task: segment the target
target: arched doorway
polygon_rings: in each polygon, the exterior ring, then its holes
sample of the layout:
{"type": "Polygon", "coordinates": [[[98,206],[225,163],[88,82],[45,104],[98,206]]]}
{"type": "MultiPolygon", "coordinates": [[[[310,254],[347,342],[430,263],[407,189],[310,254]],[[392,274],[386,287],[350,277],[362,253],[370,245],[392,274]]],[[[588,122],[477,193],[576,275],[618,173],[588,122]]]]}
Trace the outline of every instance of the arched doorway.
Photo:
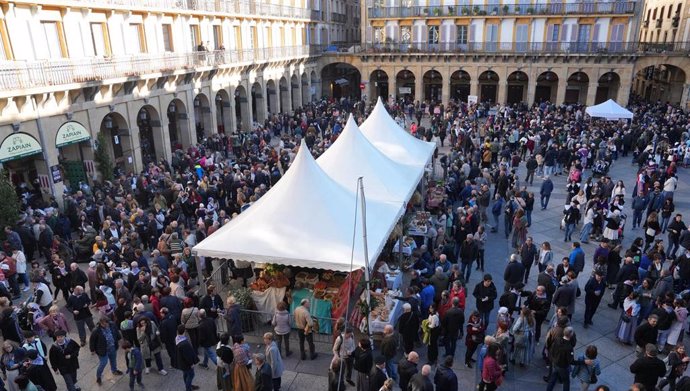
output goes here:
{"type": "MultiPolygon", "coordinates": [[[[328,94],[332,97],[337,99],[344,98],[351,98],[359,100],[361,96],[360,84],[361,82],[361,72],[355,67],[346,63],[333,63],[324,67],[321,72],[321,84],[328,87],[328,94]]],[[[326,94],[325,90],[323,93],[326,94]]]]}
{"type": "Polygon", "coordinates": [[[280,107],[282,113],[290,113],[291,111],[290,92],[288,88],[288,83],[286,77],[281,77],[279,82],[280,96],[280,107]]]}
{"type": "Polygon", "coordinates": [[[231,105],[228,93],[224,90],[219,90],[216,94],[215,98],[216,110],[216,117],[217,123],[218,133],[225,134],[226,132],[231,133],[233,131],[231,123],[231,105]]]}
{"type": "Polygon", "coordinates": [[[162,144],[163,138],[160,132],[161,123],[159,115],[156,109],[150,105],[144,105],[139,111],[137,115],[137,124],[139,131],[139,139],[142,163],[145,168],[150,163],[154,163],[160,159],[165,157],[164,152],[164,147],[162,144]]]}
{"type": "Polygon", "coordinates": [[[264,98],[263,90],[261,85],[258,81],[253,83],[251,88],[252,110],[252,117],[255,121],[259,123],[263,123],[266,118],[264,98]]]}
{"type": "Polygon", "coordinates": [[[442,102],[442,89],[443,79],[439,71],[434,70],[430,70],[425,73],[423,77],[424,95],[424,99],[433,102],[442,102]]]}
{"type": "Polygon", "coordinates": [[[558,77],[553,71],[547,71],[542,73],[537,77],[537,81],[535,91],[535,103],[547,102],[556,103],[557,90],[558,86],[558,77]]]}
{"type": "Polygon", "coordinates": [[[274,80],[268,80],[266,83],[266,93],[268,101],[268,108],[269,114],[276,114],[279,112],[279,108],[278,93],[276,88],[276,84],[274,80]]]}
{"type": "Polygon", "coordinates": [[[321,94],[321,92],[320,83],[317,77],[316,71],[312,71],[310,76],[311,86],[311,90],[310,92],[312,101],[316,100],[321,94]]]}
{"type": "Polygon", "coordinates": [[[407,102],[413,102],[415,98],[415,91],[416,79],[414,73],[406,69],[399,72],[396,77],[397,96],[403,98],[407,102]]]}
{"type": "Polygon", "coordinates": [[[479,83],[479,89],[480,93],[479,100],[481,102],[488,102],[493,104],[497,102],[497,97],[499,77],[497,73],[491,70],[488,70],[481,73],[478,79],[479,83]]]}
{"type": "Polygon", "coordinates": [[[569,76],[567,83],[564,103],[570,104],[574,103],[581,104],[586,104],[589,82],[589,76],[585,73],[581,71],[578,71],[569,76]]]}
{"type": "Polygon", "coordinates": [[[235,97],[235,112],[237,128],[244,130],[250,130],[252,125],[250,117],[251,113],[249,109],[249,103],[246,89],[240,85],[235,88],[234,99],[235,97]]]}
{"type": "Polygon", "coordinates": [[[653,66],[649,66],[639,71],[636,77],[636,87],[637,94],[641,96],[647,101],[654,102],[659,100],[663,102],[668,102],[672,104],[680,104],[683,99],[683,88],[686,82],[686,74],[684,70],[676,66],[667,64],[660,64],[653,66]]]}
{"type": "Polygon", "coordinates": [[[188,138],[189,133],[188,126],[188,115],[184,103],[178,99],[174,99],[169,105],[167,111],[168,121],[169,123],[168,128],[171,146],[173,152],[179,149],[182,149],[190,145],[188,138]]]}
{"type": "Polygon", "coordinates": [[[457,70],[451,75],[450,80],[450,97],[458,102],[467,102],[467,98],[470,94],[470,86],[471,78],[468,72],[461,70],[457,70]]]}
{"type": "Polygon", "coordinates": [[[134,171],[134,163],[130,132],[125,117],[116,112],[111,112],[105,116],[101,122],[100,130],[104,135],[106,142],[106,147],[113,161],[113,165],[115,169],[114,176],[118,176],[125,173],[134,171]]]}
{"type": "Polygon", "coordinates": [[[300,86],[299,81],[297,75],[292,74],[290,82],[292,102],[292,110],[297,110],[301,105],[301,101],[300,86]]]}
{"type": "Polygon", "coordinates": [[[205,94],[201,93],[195,97],[193,102],[195,118],[196,122],[195,126],[196,134],[195,142],[200,144],[207,134],[212,134],[211,125],[211,109],[208,97],[205,94]]]}
{"type": "Polygon", "coordinates": [[[619,75],[615,72],[611,71],[604,74],[599,77],[595,100],[595,104],[598,104],[604,102],[609,99],[616,100],[620,86],[620,79],[619,75]]]}
{"type": "Polygon", "coordinates": [[[507,81],[508,82],[507,89],[507,103],[512,105],[513,104],[518,104],[526,101],[526,94],[528,87],[529,77],[525,72],[521,71],[514,71],[508,76],[507,81]]]}
{"type": "Polygon", "coordinates": [[[373,71],[369,78],[370,96],[374,102],[379,97],[385,102],[388,98],[390,94],[389,89],[388,75],[386,72],[379,69],[380,70],[373,71]]]}
{"type": "Polygon", "coordinates": [[[309,80],[308,76],[306,72],[302,74],[301,79],[301,85],[302,89],[301,91],[302,95],[302,99],[301,100],[302,106],[306,106],[310,101],[309,80]]]}

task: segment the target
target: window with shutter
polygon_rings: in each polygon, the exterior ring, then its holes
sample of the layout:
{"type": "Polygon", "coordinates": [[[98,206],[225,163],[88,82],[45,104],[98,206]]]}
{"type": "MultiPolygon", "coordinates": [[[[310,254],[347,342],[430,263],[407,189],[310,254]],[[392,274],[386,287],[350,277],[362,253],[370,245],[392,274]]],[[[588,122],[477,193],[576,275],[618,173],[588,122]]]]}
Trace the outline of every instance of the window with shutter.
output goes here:
{"type": "Polygon", "coordinates": [[[599,42],[600,24],[594,24],[593,29],[591,41],[592,42],[591,47],[592,51],[596,51],[595,52],[599,50],[599,42]]]}
{"type": "Polygon", "coordinates": [[[515,45],[516,45],[515,50],[519,52],[526,52],[528,47],[528,30],[529,24],[516,24],[515,45]]]}
{"type": "Polygon", "coordinates": [[[105,23],[91,23],[91,28],[93,51],[95,56],[108,56],[107,49],[105,42],[105,23]]]}
{"type": "Polygon", "coordinates": [[[567,25],[567,24],[562,26],[561,37],[560,42],[561,40],[561,50],[563,51],[567,51],[569,44],[568,46],[569,35],[570,29],[569,31],[570,25],[567,25]]]}

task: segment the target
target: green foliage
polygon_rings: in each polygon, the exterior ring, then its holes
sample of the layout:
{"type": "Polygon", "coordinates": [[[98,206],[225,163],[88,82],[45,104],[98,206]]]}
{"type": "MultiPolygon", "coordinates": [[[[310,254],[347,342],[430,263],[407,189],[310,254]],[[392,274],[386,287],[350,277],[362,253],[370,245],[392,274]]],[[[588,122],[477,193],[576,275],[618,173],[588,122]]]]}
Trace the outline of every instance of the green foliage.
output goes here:
{"type": "Polygon", "coordinates": [[[239,287],[241,288],[230,289],[227,296],[234,296],[237,304],[244,309],[254,309],[254,303],[251,295],[252,291],[251,289],[244,287],[239,287]]]}
{"type": "Polygon", "coordinates": [[[107,150],[106,144],[106,140],[103,134],[99,132],[97,137],[97,141],[98,145],[96,149],[94,159],[96,163],[97,169],[100,173],[102,177],[101,180],[113,180],[113,163],[109,154],[107,150]]]}
{"type": "MultiPolygon", "coordinates": [[[[0,197],[3,201],[0,205],[0,227],[8,226],[14,226],[19,218],[20,203],[14,187],[9,178],[6,170],[0,170],[0,197]]],[[[4,237],[4,230],[3,235],[4,237]]]]}

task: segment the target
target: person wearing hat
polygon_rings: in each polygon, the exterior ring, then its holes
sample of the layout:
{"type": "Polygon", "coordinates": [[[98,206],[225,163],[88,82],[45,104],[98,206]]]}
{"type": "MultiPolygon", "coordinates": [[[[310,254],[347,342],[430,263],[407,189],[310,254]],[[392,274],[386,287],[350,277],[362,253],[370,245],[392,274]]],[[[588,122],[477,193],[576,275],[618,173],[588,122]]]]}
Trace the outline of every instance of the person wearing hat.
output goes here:
{"type": "Polygon", "coordinates": [[[584,327],[587,328],[592,324],[593,326],[592,319],[600,303],[606,288],[606,284],[604,280],[604,276],[600,271],[596,271],[588,281],[585,286],[585,302],[584,327]]]}
{"type": "Polygon", "coordinates": [[[662,360],[657,357],[657,348],[655,344],[650,343],[645,345],[645,356],[639,358],[630,365],[630,371],[634,376],[634,382],[644,385],[646,390],[655,390],[658,382],[659,378],[664,377],[666,373],[666,366],[662,360]]]}
{"type": "Polygon", "coordinates": [[[80,347],[76,342],[68,337],[66,331],[62,330],[57,330],[54,335],[56,339],[49,351],[49,357],[50,365],[55,372],[59,372],[63,378],[68,391],[79,391],[81,388],[76,385],[77,381],[77,371],[79,368],[78,354],[79,356],[80,347]]]}

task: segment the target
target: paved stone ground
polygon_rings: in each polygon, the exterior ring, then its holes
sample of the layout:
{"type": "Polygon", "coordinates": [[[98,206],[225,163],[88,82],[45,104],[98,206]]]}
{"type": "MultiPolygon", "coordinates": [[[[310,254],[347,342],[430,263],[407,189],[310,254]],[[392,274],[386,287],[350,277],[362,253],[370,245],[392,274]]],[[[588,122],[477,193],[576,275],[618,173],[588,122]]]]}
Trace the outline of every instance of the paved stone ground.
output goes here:
{"type": "MultiPolygon", "coordinates": [[[[580,354],[588,344],[597,344],[602,365],[602,373],[599,377],[600,384],[605,384],[615,391],[628,390],[633,378],[628,369],[635,357],[632,347],[620,344],[615,339],[615,329],[620,313],[607,307],[612,291],[608,291],[593,320],[595,325],[586,330],[582,326],[584,310],[584,295],[578,299],[573,320],[578,342],[576,354],[580,354]]],[[[539,210],[538,195],[541,180],[537,178],[529,189],[537,194],[537,206],[533,214],[533,223],[529,230],[529,235],[533,236],[537,244],[547,240],[552,244],[555,262],[570,252],[570,243],[563,243],[563,232],[558,229],[565,200],[565,180],[563,176],[554,177],[555,189],[548,209],[544,211],[539,210]]],[[[317,343],[317,351],[321,353],[315,361],[300,361],[295,354],[285,360],[286,369],[282,382],[284,391],[309,390],[327,390],[327,368],[330,361],[330,346],[325,343],[317,343]]],[[[83,390],[128,390],[128,376],[112,377],[107,368],[102,387],[95,384],[96,357],[89,354],[88,350],[83,349],[80,357],[79,384],[83,390]]],[[[545,373],[544,363],[538,352],[531,365],[523,369],[511,367],[501,390],[525,390],[544,389],[546,385],[541,378],[545,373]]],[[[499,233],[490,234],[486,252],[486,271],[492,273],[499,292],[503,289],[502,274],[510,251],[501,226],[499,233]]],[[[164,378],[155,371],[144,377],[144,383],[149,390],[183,390],[181,371],[168,369],[170,374],[164,378]]],[[[463,366],[465,348],[463,343],[459,343],[454,367],[459,378],[460,390],[473,390],[476,376],[474,369],[468,369],[463,366]]],[[[622,158],[614,163],[609,174],[614,180],[621,179],[625,182],[628,194],[632,193],[635,178],[636,166],[632,166],[628,158],[622,158]]],[[[676,210],[688,216],[689,199],[685,187],[690,175],[682,168],[680,172],[679,190],[676,194],[676,210]]],[[[216,390],[215,371],[198,368],[194,383],[200,386],[202,390],[216,390]]],[[[586,255],[586,267],[579,285],[584,286],[592,266],[591,256],[598,243],[593,242],[583,245],[586,255]]],[[[625,233],[624,248],[628,247],[636,236],[643,235],[642,229],[631,231],[629,222],[625,233]]],[[[473,271],[468,287],[469,292],[481,278],[481,273],[473,271]]],[[[533,268],[531,277],[526,289],[535,289],[537,268],[533,268]]],[[[259,351],[260,338],[249,336],[253,351],[259,351]]],[[[468,312],[474,309],[475,303],[471,296],[467,302],[468,312]]],[[[60,390],[65,389],[62,377],[55,375],[60,390]]],[[[292,350],[297,351],[296,333],[292,333],[292,350]]],[[[125,369],[124,357],[121,353],[118,357],[120,369],[125,369]]],[[[419,349],[421,356],[425,357],[424,349],[419,349]]],[[[163,354],[166,366],[170,360],[163,354]]],[[[488,331],[493,332],[496,326],[492,325],[488,331]]],[[[68,320],[73,318],[65,311],[68,320]]],[[[64,302],[60,300],[58,304],[63,306],[64,302]]],[[[72,328],[75,336],[77,328],[72,328]]],[[[541,343],[536,349],[541,350],[541,343]]],[[[544,325],[543,334],[547,331],[544,325]]]]}

